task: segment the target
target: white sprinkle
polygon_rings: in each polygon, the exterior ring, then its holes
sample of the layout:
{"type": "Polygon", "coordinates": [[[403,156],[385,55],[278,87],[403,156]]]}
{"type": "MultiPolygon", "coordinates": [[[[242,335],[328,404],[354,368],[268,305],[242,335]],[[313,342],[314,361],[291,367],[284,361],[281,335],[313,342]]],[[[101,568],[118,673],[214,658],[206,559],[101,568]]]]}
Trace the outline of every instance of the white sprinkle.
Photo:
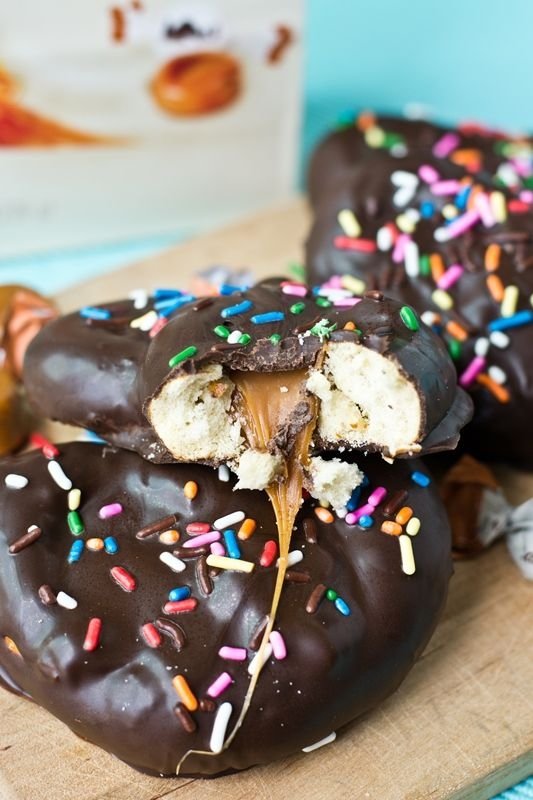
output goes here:
{"type": "Polygon", "coordinates": [[[237,511],[219,518],[213,523],[213,528],[220,530],[229,527],[242,521],[245,517],[244,511],[237,511]]]}
{"type": "Polygon", "coordinates": [[[406,156],[408,152],[408,150],[405,144],[401,142],[396,142],[390,149],[390,155],[397,158],[402,158],[406,156]]]}
{"type": "Polygon", "coordinates": [[[223,464],[218,467],[218,479],[223,482],[228,482],[230,479],[230,471],[227,465],[223,464]]]}
{"type": "Polygon", "coordinates": [[[415,565],[414,556],[411,539],[408,535],[402,534],[398,537],[399,540],[402,563],[402,569],[405,574],[410,575],[414,574],[416,569],[415,565]]]}
{"type": "Polygon", "coordinates": [[[280,386],[280,389],[279,389],[281,393],[287,393],[289,390],[287,386],[280,386]]]}
{"type": "Polygon", "coordinates": [[[419,518],[413,516],[408,522],[406,526],[406,531],[408,535],[413,536],[417,535],[421,527],[421,523],[419,518]]]}
{"type": "Polygon", "coordinates": [[[417,244],[411,240],[406,243],[404,253],[404,262],[406,274],[410,277],[417,277],[419,274],[419,250],[417,244]]]}
{"type": "Polygon", "coordinates": [[[224,740],[227,728],[232,712],[232,706],[229,702],[225,702],[220,705],[215,718],[210,739],[210,748],[214,753],[218,753],[222,752],[224,745],[224,740]]]}
{"type": "Polygon", "coordinates": [[[158,318],[157,312],[155,310],[151,310],[141,316],[134,319],[130,323],[130,328],[138,329],[144,332],[150,331],[156,322],[158,318]]]}
{"type": "Polygon", "coordinates": [[[403,188],[407,186],[415,188],[419,184],[419,179],[416,174],[403,170],[397,170],[391,174],[391,181],[394,186],[403,188]]]}
{"type": "Polygon", "coordinates": [[[414,196],[414,188],[408,187],[402,187],[395,192],[393,196],[393,201],[396,206],[400,207],[408,205],[412,200],[414,196]]]}
{"type": "Polygon", "coordinates": [[[81,490],[74,488],[69,491],[68,498],[68,508],[70,511],[74,511],[78,509],[80,505],[81,499],[81,490]]]}
{"type": "Polygon", "coordinates": [[[504,349],[508,347],[510,343],[510,339],[508,335],[502,331],[492,331],[489,337],[491,344],[500,349],[504,349]]]}
{"type": "Polygon", "coordinates": [[[391,249],[393,242],[393,238],[391,229],[386,226],[382,226],[377,232],[376,238],[378,249],[383,252],[385,252],[391,249]]]}
{"type": "Polygon", "coordinates": [[[25,476],[13,473],[9,473],[5,478],[5,486],[11,489],[19,490],[27,486],[29,482],[25,476]]]}
{"type": "Polygon", "coordinates": [[[270,658],[272,655],[273,650],[272,646],[269,641],[265,646],[261,654],[261,650],[257,653],[253,657],[248,666],[248,672],[252,677],[257,671],[261,671],[265,664],[270,658]]]}
{"type": "Polygon", "coordinates": [[[497,384],[501,385],[505,384],[507,380],[507,376],[503,369],[495,365],[489,368],[488,373],[491,379],[497,383],[497,384]]]}
{"type": "Polygon", "coordinates": [[[475,355],[482,358],[485,358],[488,352],[490,341],[485,337],[481,337],[476,340],[474,347],[475,355]]]}
{"type": "Polygon", "coordinates": [[[227,342],[231,344],[239,343],[238,342],[239,340],[242,335],[242,331],[238,330],[235,330],[231,332],[227,338],[227,342]]]}
{"type": "MultiPolygon", "coordinates": [[[[291,567],[303,560],[303,554],[301,550],[294,550],[289,552],[287,556],[287,568],[291,567]]],[[[275,566],[279,567],[280,559],[278,559],[275,566]]]]}
{"type": "Polygon", "coordinates": [[[168,551],[165,551],[159,554],[159,559],[174,572],[182,572],[186,567],[186,563],[168,551]]]}
{"type": "Polygon", "coordinates": [[[62,489],[66,491],[70,491],[73,485],[71,480],[67,477],[59,463],[53,459],[48,462],[48,470],[50,475],[56,484],[62,489]]]}
{"type": "Polygon", "coordinates": [[[434,312],[430,311],[426,311],[421,314],[421,319],[426,325],[430,327],[439,321],[439,316],[434,312]]]}
{"type": "Polygon", "coordinates": [[[302,748],[302,752],[308,753],[320,748],[336,740],[336,732],[332,732],[332,733],[315,743],[306,747],[302,748]]]}
{"type": "Polygon", "coordinates": [[[76,600],[67,594],[63,591],[59,591],[56,599],[58,604],[63,607],[69,610],[73,610],[77,608],[78,604],[76,600]]]}
{"type": "Polygon", "coordinates": [[[134,308],[139,310],[147,306],[148,300],[148,296],[147,292],[143,289],[136,289],[129,293],[128,297],[134,301],[134,308]]]}

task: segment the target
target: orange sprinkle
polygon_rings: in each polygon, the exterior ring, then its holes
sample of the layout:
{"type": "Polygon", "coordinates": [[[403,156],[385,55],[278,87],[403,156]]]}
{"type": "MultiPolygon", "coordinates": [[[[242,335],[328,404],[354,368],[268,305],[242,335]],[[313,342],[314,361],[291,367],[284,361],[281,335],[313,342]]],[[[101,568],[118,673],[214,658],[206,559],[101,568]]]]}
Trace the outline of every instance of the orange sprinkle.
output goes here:
{"type": "Polygon", "coordinates": [[[463,166],[471,171],[476,172],[480,170],[482,162],[482,159],[480,151],[476,149],[463,148],[455,150],[449,157],[452,162],[458,165],[463,166]]]}
{"type": "Polygon", "coordinates": [[[500,264],[501,250],[501,246],[496,243],[491,243],[487,248],[485,254],[485,269],[490,272],[497,270],[500,264]]]}
{"type": "Polygon", "coordinates": [[[184,493],[187,498],[191,500],[195,498],[197,494],[198,490],[198,485],[193,481],[188,481],[184,487],[184,493]]]}
{"type": "Polygon", "coordinates": [[[468,332],[458,323],[451,319],[446,325],[446,329],[449,334],[456,339],[460,341],[466,341],[468,338],[468,332]]]}
{"type": "Polygon", "coordinates": [[[486,280],[488,289],[492,297],[496,302],[501,303],[503,299],[504,293],[504,286],[500,278],[495,274],[490,274],[486,280]]]}
{"type": "Polygon", "coordinates": [[[178,675],[173,678],[172,683],[176,692],[187,709],[192,712],[198,708],[198,702],[196,697],[191,690],[187,681],[183,675],[178,675]]]}
{"type": "Polygon", "coordinates": [[[323,507],[319,506],[314,509],[315,514],[321,522],[328,524],[334,522],[334,517],[332,513],[327,509],[323,507]]]}
{"type": "Polygon", "coordinates": [[[433,279],[436,283],[441,278],[445,271],[444,263],[442,257],[439,253],[434,253],[430,255],[430,267],[433,279]]]}
{"type": "Polygon", "coordinates": [[[247,540],[252,536],[256,529],[256,521],[250,518],[246,518],[242,523],[237,534],[237,535],[240,540],[247,540]]]}
{"type": "Polygon", "coordinates": [[[349,330],[351,331],[355,330],[356,327],[354,322],[352,321],[348,321],[344,326],[344,330],[349,330]]]}
{"type": "Polygon", "coordinates": [[[364,111],[359,114],[357,121],[357,126],[361,131],[365,131],[375,126],[376,122],[376,118],[374,114],[370,111],[364,111]]]}
{"type": "Polygon", "coordinates": [[[405,506],[400,509],[396,515],[395,520],[399,525],[405,525],[409,521],[413,514],[413,509],[407,506],[405,506]]]}
{"type": "Polygon", "coordinates": [[[505,387],[493,381],[487,373],[480,373],[477,377],[477,382],[481,384],[485,388],[492,393],[497,400],[502,403],[508,403],[510,400],[510,393],[505,387]]]}
{"type": "Polygon", "coordinates": [[[174,529],[170,529],[159,534],[159,541],[163,544],[168,545],[172,545],[178,542],[180,535],[178,531],[174,529]]]}
{"type": "Polygon", "coordinates": [[[11,637],[7,636],[4,636],[4,641],[7,647],[10,652],[16,655],[21,656],[20,650],[18,648],[14,641],[11,637]]]}
{"type": "Polygon", "coordinates": [[[382,523],[381,531],[390,535],[398,536],[403,533],[402,527],[396,522],[387,520],[382,523]]]}
{"type": "Polygon", "coordinates": [[[476,207],[476,197],[483,191],[482,187],[477,184],[475,184],[472,188],[469,194],[467,202],[466,210],[470,211],[476,207]]]}

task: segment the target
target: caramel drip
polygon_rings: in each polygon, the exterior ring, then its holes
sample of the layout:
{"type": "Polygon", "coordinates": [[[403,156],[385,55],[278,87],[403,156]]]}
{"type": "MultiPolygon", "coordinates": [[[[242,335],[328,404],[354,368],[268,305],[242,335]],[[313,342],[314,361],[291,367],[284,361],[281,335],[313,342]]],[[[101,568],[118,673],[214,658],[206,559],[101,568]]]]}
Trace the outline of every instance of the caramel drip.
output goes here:
{"type": "MultiPolygon", "coordinates": [[[[239,410],[243,419],[244,433],[251,448],[268,452],[270,443],[283,425],[287,424],[297,404],[303,399],[302,392],[307,374],[306,370],[271,373],[240,372],[231,374],[239,393],[239,410]]],[[[278,570],[268,620],[256,657],[260,663],[274,625],[287,569],[287,560],[295,520],[301,504],[304,473],[312,436],[316,422],[317,406],[315,398],[305,398],[311,406],[312,417],[295,436],[294,443],[285,459],[286,474],[284,479],[269,486],[266,490],[274,510],[278,532],[279,552],[278,570]]],[[[225,749],[230,745],[242,724],[250,706],[261,669],[257,669],[252,676],[239,716],[224,744],[225,749]]],[[[192,750],[181,759],[176,770],[178,775],[182,764],[192,750]]],[[[214,755],[209,750],[201,754],[214,755]]]]}

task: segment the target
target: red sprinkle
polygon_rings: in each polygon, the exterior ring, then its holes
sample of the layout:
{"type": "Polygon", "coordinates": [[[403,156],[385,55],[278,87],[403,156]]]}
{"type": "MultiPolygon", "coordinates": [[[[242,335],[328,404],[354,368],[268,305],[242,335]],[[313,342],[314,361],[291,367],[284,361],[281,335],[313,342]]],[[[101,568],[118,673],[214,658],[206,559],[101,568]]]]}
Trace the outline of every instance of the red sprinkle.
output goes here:
{"type": "Polygon", "coordinates": [[[99,644],[102,625],[102,620],[99,618],[92,618],[88,624],[87,630],[83,645],[83,650],[90,652],[96,650],[99,644]]]}
{"type": "Polygon", "coordinates": [[[260,565],[264,567],[269,567],[274,561],[277,557],[278,551],[278,547],[276,541],[272,540],[268,540],[265,544],[262,553],[260,557],[260,565]]]}
{"type": "Polygon", "coordinates": [[[112,577],[116,582],[124,591],[131,592],[135,590],[137,585],[136,580],[125,568],[118,566],[113,566],[110,571],[112,577]]]}
{"type": "Polygon", "coordinates": [[[507,205],[509,212],[514,213],[525,213],[530,211],[531,207],[529,204],[517,199],[512,199],[508,201],[507,205]]]}
{"type": "Polygon", "coordinates": [[[59,449],[40,433],[35,432],[30,437],[30,443],[35,447],[41,450],[44,456],[48,459],[56,458],[60,453],[59,449]]]}
{"type": "Polygon", "coordinates": [[[343,250],[351,250],[363,252],[375,252],[377,248],[377,243],[373,240],[360,238],[356,238],[344,236],[336,236],[334,239],[334,246],[343,250]]]}
{"type": "Polygon", "coordinates": [[[198,604],[197,599],[193,598],[189,598],[181,601],[170,601],[166,603],[163,608],[164,613],[169,614],[177,614],[191,611],[195,610],[198,604]]]}
{"type": "Polygon", "coordinates": [[[141,628],[141,633],[147,645],[152,648],[157,648],[161,646],[162,642],[162,638],[159,632],[155,626],[151,623],[145,623],[141,628]]]}
{"type": "Polygon", "coordinates": [[[210,531],[211,527],[208,523],[200,522],[191,522],[186,527],[186,532],[190,535],[197,535],[206,533],[210,531]]]}

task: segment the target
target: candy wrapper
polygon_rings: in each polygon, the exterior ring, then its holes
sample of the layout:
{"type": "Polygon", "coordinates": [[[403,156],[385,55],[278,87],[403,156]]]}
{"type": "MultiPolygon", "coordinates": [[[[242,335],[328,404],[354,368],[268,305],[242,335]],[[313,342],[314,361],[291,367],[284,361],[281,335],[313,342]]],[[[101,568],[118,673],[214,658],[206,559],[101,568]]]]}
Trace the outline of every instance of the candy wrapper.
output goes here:
{"type": "Polygon", "coordinates": [[[469,456],[463,456],[460,460],[446,475],[441,486],[441,495],[447,508],[452,528],[453,546],[453,554],[456,559],[474,556],[490,546],[497,539],[505,537],[509,553],[526,579],[533,580],[533,498],[515,507],[508,502],[496,478],[489,468],[469,456]]]}

